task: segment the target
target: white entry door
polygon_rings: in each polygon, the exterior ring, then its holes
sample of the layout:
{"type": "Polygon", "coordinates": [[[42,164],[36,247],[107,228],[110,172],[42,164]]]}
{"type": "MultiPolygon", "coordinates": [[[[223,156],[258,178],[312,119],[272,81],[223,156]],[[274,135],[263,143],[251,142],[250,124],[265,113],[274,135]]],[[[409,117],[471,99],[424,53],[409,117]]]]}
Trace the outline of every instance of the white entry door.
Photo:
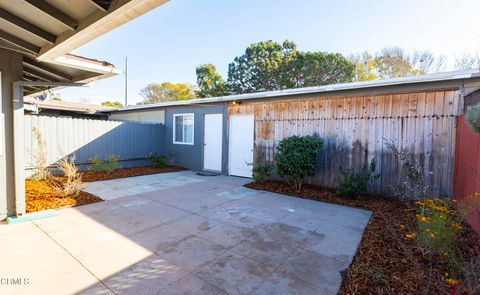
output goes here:
{"type": "Polygon", "coordinates": [[[254,115],[231,115],[230,120],[229,147],[229,173],[230,175],[246,177],[252,178],[253,151],[254,145],[254,115]]]}
{"type": "Polygon", "coordinates": [[[205,114],[204,121],[204,158],[203,156],[204,168],[206,170],[221,171],[222,165],[222,138],[223,120],[223,116],[220,112],[219,114],[205,114]]]}

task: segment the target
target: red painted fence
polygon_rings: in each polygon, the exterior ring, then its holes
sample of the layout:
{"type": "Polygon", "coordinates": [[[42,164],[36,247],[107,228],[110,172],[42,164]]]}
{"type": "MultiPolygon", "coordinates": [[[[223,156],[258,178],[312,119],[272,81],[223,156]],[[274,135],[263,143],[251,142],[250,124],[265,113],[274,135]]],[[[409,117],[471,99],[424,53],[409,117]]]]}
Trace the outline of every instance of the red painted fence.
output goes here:
{"type": "MultiPolygon", "coordinates": [[[[473,132],[464,118],[464,116],[458,116],[457,121],[456,150],[455,161],[454,188],[454,195],[457,200],[461,200],[467,196],[471,196],[475,193],[480,193],[480,134],[473,132]]],[[[468,216],[468,220],[476,232],[480,233],[480,205],[468,216]]],[[[480,199],[480,194],[475,197],[480,199]]]]}

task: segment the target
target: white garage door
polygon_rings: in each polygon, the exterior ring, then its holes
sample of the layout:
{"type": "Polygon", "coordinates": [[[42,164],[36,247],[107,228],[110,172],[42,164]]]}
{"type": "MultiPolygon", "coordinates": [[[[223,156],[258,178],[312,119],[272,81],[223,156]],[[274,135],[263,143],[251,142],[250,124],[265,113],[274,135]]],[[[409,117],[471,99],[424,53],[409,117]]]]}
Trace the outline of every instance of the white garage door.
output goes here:
{"type": "Polygon", "coordinates": [[[229,147],[229,173],[230,175],[246,177],[252,177],[253,150],[254,144],[254,115],[231,115],[230,120],[229,147]]]}

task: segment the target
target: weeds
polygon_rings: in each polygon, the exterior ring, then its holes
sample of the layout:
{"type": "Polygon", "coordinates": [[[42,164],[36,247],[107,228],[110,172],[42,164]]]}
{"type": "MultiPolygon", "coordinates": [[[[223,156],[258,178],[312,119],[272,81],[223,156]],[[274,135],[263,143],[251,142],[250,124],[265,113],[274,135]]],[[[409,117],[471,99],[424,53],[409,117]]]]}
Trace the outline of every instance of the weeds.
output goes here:
{"type": "Polygon", "coordinates": [[[271,171],[273,167],[272,164],[261,162],[256,162],[253,164],[252,175],[253,181],[256,183],[261,183],[267,180],[267,178],[271,175],[271,171]]]}
{"type": "Polygon", "coordinates": [[[93,172],[104,172],[108,174],[111,174],[114,170],[118,168],[119,164],[119,157],[115,155],[109,155],[106,161],[102,161],[98,156],[93,157],[89,159],[92,163],[92,165],[88,166],[88,171],[93,172]]]}
{"type": "Polygon", "coordinates": [[[36,143],[37,149],[35,153],[31,152],[33,160],[34,169],[34,173],[32,177],[37,180],[47,180],[49,173],[48,165],[47,160],[47,144],[42,135],[40,131],[35,127],[33,127],[32,130],[36,143]]]}
{"type": "Polygon", "coordinates": [[[60,195],[64,197],[71,196],[77,196],[80,191],[82,182],[81,178],[81,174],[75,164],[75,156],[69,157],[71,158],[66,157],[58,161],[58,169],[63,173],[64,177],[61,181],[53,176],[49,177],[49,183],[55,191],[57,191],[60,195]]]}

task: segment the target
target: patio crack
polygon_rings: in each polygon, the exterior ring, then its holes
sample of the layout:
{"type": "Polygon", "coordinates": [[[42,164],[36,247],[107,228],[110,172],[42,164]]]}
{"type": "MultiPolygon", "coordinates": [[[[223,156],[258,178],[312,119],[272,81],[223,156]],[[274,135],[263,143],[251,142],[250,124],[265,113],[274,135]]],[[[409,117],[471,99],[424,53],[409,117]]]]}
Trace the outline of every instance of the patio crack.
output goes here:
{"type": "Polygon", "coordinates": [[[91,271],[80,261],[71,253],[44,230],[35,222],[33,220],[32,223],[50,239],[62,249],[71,257],[78,263],[89,273],[99,282],[106,288],[114,294],[117,295],[117,293],[115,292],[106,284],[98,277],[91,271]]]}

